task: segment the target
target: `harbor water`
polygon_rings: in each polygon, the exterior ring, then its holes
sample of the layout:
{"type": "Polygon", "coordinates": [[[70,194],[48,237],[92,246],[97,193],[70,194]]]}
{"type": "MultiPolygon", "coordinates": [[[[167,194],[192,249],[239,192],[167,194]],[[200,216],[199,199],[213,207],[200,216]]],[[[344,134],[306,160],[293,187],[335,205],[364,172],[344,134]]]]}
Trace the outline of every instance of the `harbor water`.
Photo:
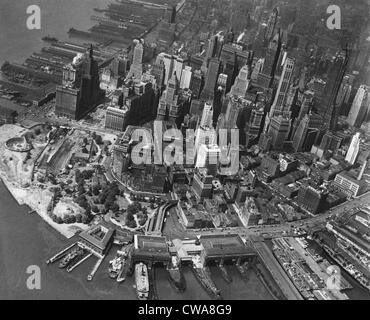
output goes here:
{"type": "Polygon", "coordinates": [[[90,18],[94,14],[94,8],[106,8],[108,4],[113,2],[113,0],[40,0],[36,1],[32,0],[0,0],[0,65],[5,61],[21,63],[34,52],[38,52],[47,44],[43,42],[41,38],[49,35],[57,38],[62,41],[68,40],[77,43],[78,39],[69,40],[67,32],[72,27],[83,30],[87,30],[95,24],[90,18]],[[41,12],[41,30],[28,30],[26,22],[29,15],[27,15],[27,7],[35,4],[39,5],[41,12]]]}
{"type": "MultiPolygon", "coordinates": [[[[36,214],[29,214],[29,209],[25,206],[19,206],[2,182],[0,182],[0,277],[1,284],[0,289],[0,299],[117,299],[121,300],[136,299],[136,294],[134,288],[134,277],[128,277],[125,282],[120,284],[110,279],[108,275],[108,263],[114,256],[115,252],[114,247],[106,258],[92,281],[88,282],[86,278],[96,261],[93,257],[89,259],[70,273],[58,268],[58,263],[46,266],[46,260],[75,240],[67,240],[47,224],[36,214]],[[39,266],[41,270],[41,290],[28,290],[27,285],[27,280],[30,275],[26,273],[29,266],[39,266]]],[[[228,270],[234,281],[229,285],[223,280],[220,272],[216,269],[211,268],[213,280],[223,293],[224,299],[271,299],[270,295],[253,273],[248,283],[244,284],[235,267],[227,266],[228,270]]],[[[187,289],[184,293],[178,293],[170,284],[167,277],[167,271],[163,268],[156,268],[156,284],[158,295],[161,300],[209,299],[208,295],[202,288],[189,268],[185,266],[184,273],[187,289]]]]}

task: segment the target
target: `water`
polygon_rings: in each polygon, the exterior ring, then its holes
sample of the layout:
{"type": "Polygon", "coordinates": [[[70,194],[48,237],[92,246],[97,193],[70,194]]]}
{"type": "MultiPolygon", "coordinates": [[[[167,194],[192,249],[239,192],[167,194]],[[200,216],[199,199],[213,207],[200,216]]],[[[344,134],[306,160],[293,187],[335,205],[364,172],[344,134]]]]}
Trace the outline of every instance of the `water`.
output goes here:
{"type": "MultiPolygon", "coordinates": [[[[115,253],[114,248],[110,253],[101,266],[92,282],[85,280],[96,260],[92,258],[78,267],[71,273],[59,269],[57,263],[49,266],[46,265],[45,261],[73,241],[68,241],[49,226],[36,214],[28,214],[29,209],[24,206],[19,206],[1,181],[0,186],[0,269],[0,299],[117,299],[121,300],[136,299],[133,277],[128,277],[124,283],[119,284],[108,277],[108,265],[115,253]],[[38,265],[41,270],[41,290],[28,290],[26,285],[28,276],[27,269],[30,265],[38,265]]],[[[263,286],[253,274],[249,282],[245,285],[234,267],[228,267],[234,281],[230,285],[224,282],[217,270],[212,270],[212,277],[223,293],[225,299],[270,299],[270,296],[263,286]]],[[[178,293],[170,284],[167,278],[167,274],[164,268],[156,268],[156,282],[158,295],[161,300],[209,299],[208,295],[199,284],[189,268],[184,268],[184,275],[188,289],[182,294],[178,293]]]]}
{"type": "MultiPolygon", "coordinates": [[[[40,51],[42,47],[47,45],[40,39],[44,36],[48,35],[53,36],[61,40],[68,40],[68,36],[67,31],[72,27],[83,30],[87,30],[95,24],[90,19],[91,15],[95,14],[93,8],[106,8],[108,4],[113,2],[113,0],[0,0],[0,65],[6,60],[13,62],[21,63],[34,52],[40,51]],[[41,10],[41,30],[28,30],[26,24],[28,16],[26,12],[28,5],[39,5],[41,10]]],[[[77,42],[74,38],[72,42],[77,42]]]]}

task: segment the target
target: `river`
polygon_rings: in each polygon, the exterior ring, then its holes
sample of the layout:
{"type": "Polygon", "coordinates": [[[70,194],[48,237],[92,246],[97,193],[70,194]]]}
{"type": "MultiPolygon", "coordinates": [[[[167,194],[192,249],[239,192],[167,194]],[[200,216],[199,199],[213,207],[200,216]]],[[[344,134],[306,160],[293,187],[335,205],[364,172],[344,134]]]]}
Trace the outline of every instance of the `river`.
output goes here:
{"type": "MultiPolygon", "coordinates": [[[[49,35],[57,38],[60,40],[68,40],[68,36],[67,31],[72,27],[83,30],[87,30],[94,25],[90,18],[94,13],[94,8],[106,8],[108,4],[113,2],[113,0],[0,0],[0,64],[7,60],[12,62],[23,63],[25,59],[34,52],[40,51],[46,44],[40,39],[44,36],[49,35]],[[41,30],[28,30],[26,23],[28,16],[26,12],[28,5],[39,5],[41,12],[41,30]]],[[[74,38],[72,42],[77,42],[74,38]]]]}

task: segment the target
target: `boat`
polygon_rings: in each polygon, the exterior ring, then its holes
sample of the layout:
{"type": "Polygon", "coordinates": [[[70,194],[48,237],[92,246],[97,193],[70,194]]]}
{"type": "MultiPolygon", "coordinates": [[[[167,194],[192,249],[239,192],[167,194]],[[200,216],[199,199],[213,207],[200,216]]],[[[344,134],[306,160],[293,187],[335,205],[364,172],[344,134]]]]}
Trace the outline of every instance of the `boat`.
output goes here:
{"type": "Polygon", "coordinates": [[[148,300],[149,296],[149,283],[148,270],[147,266],[143,263],[140,263],[135,265],[135,276],[136,290],[137,296],[139,300],[148,300]]]}
{"type": "Polygon", "coordinates": [[[82,248],[78,247],[79,248],[74,249],[63,258],[58,267],[62,269],[65,268],[70,264],[77,258],[81,255],[84,254],[84,250],[82,248]]]}
{"type": "Polygon", "coordinates": [[[248,281],[249,277],[248,279],[248,270],[249,266],[248,262],[244,262],[243,264],[238,263],[237,262],[236,267],[240,274],[243,280],[248,281]]]}
{"type": "Polygon", "coordinates": [[[126,253],[123,251],[117,251],[117,254],[115,258],[109,262],[109,277],[112,279],[116,279],[123,268],[125,263],[126,257],[126,253]]]}
{"type": "Polygon", "coordinates": [[[46,42],[58,42],[58,39],[54,37],[52,37],[48,35],[48,36],[43,37],[42,40],[46,42]]]}
{"type": "Polygon", "coordinates": [[[171,262],[168,266],[167,269],[170,283],[180,292],[184,292],[186,289],[186,285],[185,280],[181,271],[178,259],[176,256],[172,256],[171,262]]]}
{"type": "Polygon", "coordinates": [[[131,245],[125,248],[125,257],[124,261],[123,266],[119,272],[117,278],[117,282],[121,283],[121,282],[125,281],[126,277],[128,274],[131,267],[132,256],[132,252],[133,246],[131,245]]]}

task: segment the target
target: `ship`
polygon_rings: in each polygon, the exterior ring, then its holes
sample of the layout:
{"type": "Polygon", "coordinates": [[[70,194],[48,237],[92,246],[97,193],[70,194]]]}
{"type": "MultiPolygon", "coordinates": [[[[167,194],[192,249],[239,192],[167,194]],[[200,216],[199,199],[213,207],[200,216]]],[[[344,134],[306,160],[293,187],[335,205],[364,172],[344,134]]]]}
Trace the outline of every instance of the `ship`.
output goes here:
{"type": "Polygon", "coordinates": [[[144,263],[140,263],[135,265],[135,274],[136,290],[137,296],[139,300],[148,300],[149,296],[149,282],[148,271],[147,267],[144,263]]]}
{"type": "Polygon", "coordinates": [[[193,264],[191,269],[193,272],[196,278],[200,284],[212,299],[221,300],[222,300],[221,293],[221,291],[217,288],[212,279],[210,271],[208,267],[205,267],[201,261],[200,256],[194,256],[192,260],[193,264]]]}
{"type": "Polygon", "coordinates": [[[117,251],[117,254],[115,258],[109,262],[109,277],[112,279],[116,279],[121,272],[125,264],[126,257],[126,253],[123,251],[117,251]]]}
{"type": "Polygon", "coordinates": [[[48,35],[49,36],[44,36],[42,39],[43,41],[48,42],[58,42],[58,39],[54,37],[52,37],[48,35]]]}
{"type": "Polygon", "coordinates": [[[132,255],[133,246],[131,245],[130,245],[125,248],[125,257],[122,268],[121,269],[118,274],[117,278],[117,282],[121,283],[121,282],[125,281],[126,277],[127,276],[129,272],[131,267],[132,255]]]}
{"type": "Polygon", "coordinates": [[[244,262],[243,264],[237,263],[236,265],[237,269],[239,272],[243,280],[248,281],[248,270],[249,266],[248,262],[244,262]]]}
{"type": "Polygon", "coordinates": [[[70,264],[77,258],[81,255],[85,254],[84,253],[84,250],[81,248],[79,247],[73,250],[65,256],[62,260],[59,265],[59,268],[63,269],[64,268],[65,268],[70,264]]]}
{"type": "Polygon", "coordinates": [[[178,259],[176,256],[172,256],[171,262],[168,266],[167,269],[169,278],[169,282],[173,285],[174,285],[175,289],[179,291],[180,292],[184,292],[186,289],[186,285],[184,277],[181,271],[178,259]]]}

